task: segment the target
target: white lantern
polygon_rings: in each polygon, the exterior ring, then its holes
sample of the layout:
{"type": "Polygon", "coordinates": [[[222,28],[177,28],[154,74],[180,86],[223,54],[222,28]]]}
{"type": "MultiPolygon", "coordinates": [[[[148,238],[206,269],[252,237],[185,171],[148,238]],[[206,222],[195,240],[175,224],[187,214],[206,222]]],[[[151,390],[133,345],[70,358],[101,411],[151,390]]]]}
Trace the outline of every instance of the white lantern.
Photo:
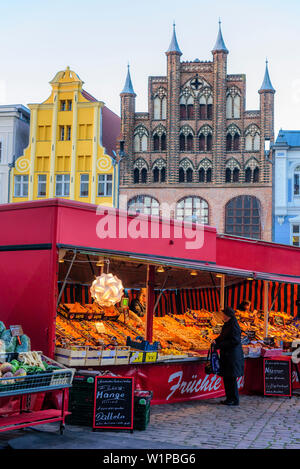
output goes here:
{"type": "Polygon", "coordinates": [[[121,280],[111,273],[107,274],[103,273],[103,274],[95,279],[91,285],[90,290],[92,297],[96,300],[99,305],[104,306],[112,306],[121,301],[123,294],[124,289],[121,280]]]}

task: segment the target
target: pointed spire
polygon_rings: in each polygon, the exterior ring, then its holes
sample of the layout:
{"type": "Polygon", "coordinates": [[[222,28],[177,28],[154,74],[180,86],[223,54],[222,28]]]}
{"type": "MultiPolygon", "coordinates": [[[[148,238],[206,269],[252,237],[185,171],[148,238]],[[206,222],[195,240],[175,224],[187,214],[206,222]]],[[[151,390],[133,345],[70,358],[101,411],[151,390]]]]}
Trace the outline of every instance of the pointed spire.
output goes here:
{"type": "Polygon", "coordinates": [[[132,83],[130,73],[130,66],[128,62],[127,69],[128,67],[127,74],[127,75],[124,87],[122,91],[122,93],[127,93],[132,94],[136,95],[135,94],[132,83]]]}
{"type": "Polygon", "coordinates": [[[222,34],[221,27],[221,21],[219,18],[219,29],[217,39],[214,47],[212,51],[212,52],[221,51],[228,53],[229,52],[225,45],[222,34]]]}
{"type": "Polygon", "coordinates": [[[266,64],[265,73],[262,85],[259,91],[270,91],[275,92],[275,90],[272,85],[269,74],[268,67],[268,61],[266,58],[266,64]]]}
{"type": "Polygon", "coordinates": [[[172,37],[171,42],[168,49],[166,53],[175,52],[181,55],[182,55],[182,53],[179,47],[177,40],[175,28],[175,22],[173,22],[173,33],[172,37]]]}

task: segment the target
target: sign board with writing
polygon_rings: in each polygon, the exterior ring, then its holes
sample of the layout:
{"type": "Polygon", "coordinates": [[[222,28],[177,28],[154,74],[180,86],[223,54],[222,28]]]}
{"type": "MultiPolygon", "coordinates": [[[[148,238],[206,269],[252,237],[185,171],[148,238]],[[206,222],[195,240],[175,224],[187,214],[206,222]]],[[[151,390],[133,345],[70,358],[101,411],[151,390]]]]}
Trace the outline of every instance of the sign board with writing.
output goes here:
{"type": "Polygon", "coordinates": [[[23,330],[21,325],[12,325],[11,327],[10,325],[10,329],[12,336],[12,337],[19,336],[23,335],[23,330]]]}
{"type": "Polygon", "coordinates": [[[274,395],[287,396],[291,397],[292,386],[291,383],[291,361],[284,359],[264,359],[263,364],[264,386],[264,395],[274,395]]]}
{"type": "Polygon", "coordinates": [[[134,395],[134,377],[104,376],[95,376],[95,383],[94,407],[93,424],[93,429],[124,429],[133,430],[134,395]]]}

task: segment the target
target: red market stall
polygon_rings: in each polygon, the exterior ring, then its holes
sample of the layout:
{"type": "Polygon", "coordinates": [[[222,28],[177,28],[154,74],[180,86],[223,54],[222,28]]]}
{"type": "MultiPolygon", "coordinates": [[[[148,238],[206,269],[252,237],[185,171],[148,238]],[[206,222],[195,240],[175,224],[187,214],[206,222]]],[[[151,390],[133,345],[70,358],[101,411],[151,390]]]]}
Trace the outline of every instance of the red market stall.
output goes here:
{"type": "MultiPolygon", "coordinates": [[[[254,299],[262,309],[268,310],[268,300],[272,292],[268,287],[276,283],[290,286],[287,295],[293,290],[293,298],[289,302],[290,311],[297,315],[298,287],[300,283],[299,248],[217,234],[215,228],[189,224],[183,228],[179,222],[156,218],[150,220],[141,214],[137,217],[118,210],[58,199],[28,202],[0,206],[0,217],[2,229],[0,240],[1,319],[8,323],[20,323],[31,338],[34,349],[43,351],[48,357],[54,357],[55,350],[57,307],[63,295],[71,294],[67,282],[71,271],[76,285],[86,284],[79,279],[83,271],[89,269],[89,282],[96,277],[99,271],[91,259],[96,256],[106,256],[128,275],[128,288],[147,286],[148,298],[145,338],[152,343],[153,327],[153,307],[159,305],[161,311],[166,303],[170,307],[178,301],[171,287],[192,288],[188,292],[190,302],[204,301],[204,290],[197,296],[200,278],[207,287],[206,294],[218,309],[226,302],[232,304],[238,301],[237,285],[247,292],[247,282],[260,283],[264,293],[254,299]],[[156,268],[162,264],[172,273],[164,286],[157,276],[156,268]],[[68,265],[62,266],[59,262],[60,253],[68,253],[68,265]],[[195,271],[200,274],[197,280],[185,276],[185,272],[195,271]],[[80,267],[81,256],[86,256],[85,264],[80,267]],[[140,283],[136,282],[138,268],[140,268],[140,283]],[[137,267],[130,270],[127,266],[132,262],[137,267]],[[226,276],[227,285],[222,285],[226,276]],[[217,278],[222,278],[217,285],[217,278]]],[[[173,362],[125,365],[121,368],[117,365],[105,368],[124,374],[134,376],[138,389],[153,389],[153,403],[223,396],[224,392],[220,377],[205,376],[203,358],[173,362]]],[[[239,382],[240,390],[255,392],[255,386],[247,381],[247,376],[258,374],[252,370],[255,360],[248,359],[244,376],[239,382]]],[[[268,324],[266,319],[265,328],[268,333],[268,324]]]]}

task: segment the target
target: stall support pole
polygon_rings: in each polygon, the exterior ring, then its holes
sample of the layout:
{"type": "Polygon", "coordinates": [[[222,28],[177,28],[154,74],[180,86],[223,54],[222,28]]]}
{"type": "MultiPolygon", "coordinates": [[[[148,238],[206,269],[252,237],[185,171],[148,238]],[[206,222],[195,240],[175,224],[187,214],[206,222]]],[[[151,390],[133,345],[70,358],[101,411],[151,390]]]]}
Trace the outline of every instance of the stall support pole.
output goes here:
{"type": "Polygon", "coordinates": [[[264,280],[263,282],[264,296],[264,337],[267,337],[268,333],[268,303],[269,289],[269,285],[268,281],[264,280]]]}
{"type": "Polygon", "coordinates": [[[153,322],[154,308],[155,300],[154,287],[155,267],[150,265],[148,265],[147,270],[147,297],[146,320],[146,340],[151,343],[152,342],[153,334],[153,322]]]}
{"type": "Polygon", "coordinates": [[[222,275],[221,279],[220,292],[220,310],[223,310],[225,306],[225,275],[222,275]]]}

